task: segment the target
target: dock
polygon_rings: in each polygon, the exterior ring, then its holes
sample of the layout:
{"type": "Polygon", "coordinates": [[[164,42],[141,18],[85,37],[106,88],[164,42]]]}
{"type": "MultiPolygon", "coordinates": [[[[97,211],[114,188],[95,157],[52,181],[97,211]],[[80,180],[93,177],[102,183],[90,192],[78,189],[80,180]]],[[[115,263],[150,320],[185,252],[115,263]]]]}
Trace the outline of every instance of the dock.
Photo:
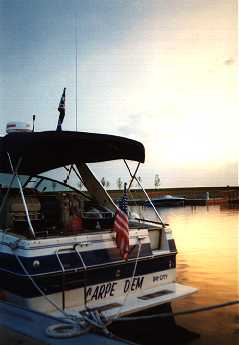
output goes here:
{"type": "MultiPolygon", "coordinates": [[[[167,188],[148,189],[146,190],[151,199],[156,199],[166,195],[172,195],[172,196],[184,198],[184,206],[198,206],[221,205],[239,205],[239,186],[225,186],[223,187],[189,187],[167,188]]],[[[144,206],[147,200],[144,194],[141,190],[137,189],[131,189],[128,204],[132,206],[144,206]]],[[[118,201],[122,196],[122,190],[108,190],[109,193],[113,200],[118,201]]]]}
{"type": "Polygon", "coordinates": [[[88,332],[78,336],[63,338],[55,338],[48,335],[47,330],[52,326],[64,323],[61,319],[24,308],[18,306],[7,302],[1,301],[0,304],[0,326],[11,330],[18,333],[20,338],[21,335],[29,337],[35,341],[39,341],[39,345],[41,343],[51,345],[124,345],[130,344],[133,345],[132,343],[114,336],[106,335],[92,332],[88,332]]]}

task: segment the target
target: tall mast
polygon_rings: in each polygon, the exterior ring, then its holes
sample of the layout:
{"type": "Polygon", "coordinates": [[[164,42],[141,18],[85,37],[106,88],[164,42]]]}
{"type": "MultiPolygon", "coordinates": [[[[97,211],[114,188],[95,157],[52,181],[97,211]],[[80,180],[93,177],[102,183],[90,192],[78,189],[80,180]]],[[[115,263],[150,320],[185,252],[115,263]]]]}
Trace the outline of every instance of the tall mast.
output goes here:
{"type": "Polygon", "coordinates": [[[78,33],[77,16],[75,16],[75,90],[76,94],[75,99],[75,129],[77,132],[78,128],[78,33]]]}

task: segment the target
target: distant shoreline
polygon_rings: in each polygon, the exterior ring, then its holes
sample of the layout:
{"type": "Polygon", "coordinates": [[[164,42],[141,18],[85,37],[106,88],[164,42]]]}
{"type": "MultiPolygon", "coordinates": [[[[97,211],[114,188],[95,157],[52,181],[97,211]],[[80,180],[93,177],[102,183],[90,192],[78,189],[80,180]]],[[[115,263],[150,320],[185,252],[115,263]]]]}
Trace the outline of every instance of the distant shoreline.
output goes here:
{"type": "MultiPolygon", "coordinates": [[[[239,186],[227,186],[223,187],[188,187],[168,188],[146,189],[148,194],[151,198],[155,198],[160,197],[166,195],[171,195],[179,197],[183,197],[190,201],[196,200],[207,201],[205,204],[209,205],[211,204],[234,203],[239,203],[239,186]]],[[[145,195],[142,190],[138,189],[131,189],[130,193],[134,199],[142,202],[146,199],[145,195]]],[[[115,200],[119,199],[122,195],[123,190],[108,190],[108,192],[113,199],[115,200]]]]}

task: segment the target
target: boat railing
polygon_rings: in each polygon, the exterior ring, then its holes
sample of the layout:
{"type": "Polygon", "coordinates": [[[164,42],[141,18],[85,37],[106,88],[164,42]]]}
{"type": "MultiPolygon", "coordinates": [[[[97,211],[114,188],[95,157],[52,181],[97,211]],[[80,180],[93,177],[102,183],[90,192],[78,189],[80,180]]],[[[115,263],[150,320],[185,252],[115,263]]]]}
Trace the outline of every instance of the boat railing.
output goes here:
{"type": "Polygon", "coordinates": [[[55,253],[60,267],[63,273],[69,272],[73,270],[85,268],[83,269],[87,268],[86,267],[81,255],[79,252],[78,246],[81,247],[89,245],[89,242],[84,241],[84,243],[80,242],[76,244],[70,248],[58,248],[55,253]],[[61,255],[65,254],[66,255],[70,253],[75,252],[78,258],[79,256],[80,260],[80,264],[78,265],[75,263],[74,265],[70,265],[68,261],[67,265],[68,266],[67,268],[64,262],[61,258],[61,255]]]}
{"type": "MultiPolygon", "coordinates": [[[[71,248],[65,249],[67,248],[58,248],[56,251],[56,256],[62,271],[62,307],[64,311],[65,309],[66,302],[65,297],[66,299],[65,292],[66,287],[65,280],[65,274],[73,270],[84,269],[84,278],[82,279],[78,279],[78,283],[80,282],[79,281],[83,283],[85,288],[86,288],[86,275],[87,267],[85,263],[81,254],[78,249],[78,246],[82,247],[83,245],[85,246],[89,244],[89,242],[85,241],[84,242],[80,242],[76,244],[71,248]],[[65,267],[64,263],[60,257],[61,254],[65,253],[65,254],[69,252],[70,251],[74,251],[76,254],[80,259],[81,265],[79,266],[68,268],[65,267]]],[[[86,297],[86,292],[85,295],[86,297]]]]}

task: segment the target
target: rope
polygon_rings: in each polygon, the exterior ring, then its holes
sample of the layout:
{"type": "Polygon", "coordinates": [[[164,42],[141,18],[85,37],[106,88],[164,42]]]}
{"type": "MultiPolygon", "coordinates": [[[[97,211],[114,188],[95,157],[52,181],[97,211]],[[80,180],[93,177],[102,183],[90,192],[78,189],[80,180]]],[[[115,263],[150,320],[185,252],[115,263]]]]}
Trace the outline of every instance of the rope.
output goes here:
{"type": "Polygon", "coordinates": [[[202,312],[213,310],[230,306],[234,305],[239,304],[239,300],[234,300],[236,301],[231,301],[219,304],[212,305],[205,307],[184,310],[173,313],[161,313],[152,315],[148,315],[132,317],[126,317],[118,318],[117,320],[113,319],[113,321],[121,321],[119,322],[126,321],[146,320],[149,319],[160,318],[176,316],[189,315],[197,313],[202,312]]]}
{"type": "Polygon", "coordinates": [[[76,324],[65,324],[60,323],[58,324],[53,325],[49,326],[46,330],[46,334],[50,337],[53,338],[61,339],[70,338],[82,335],[90,331],[91,327],[87,327],[83,329],[76,324]]]}
{"type": "Polygon", "coordinates": [[[135,276],[137,266],[140,253],[142,244],[140,239],[138,239],[139,244],[138,247],[138,251],[134,267],[132,275],[130,281],[129,288],[125,296],[122,304],[119,308],[118,312],[115,317],[114,317],[112,321],[115,320],[117,320],[122,309],[125,304],[131,288],[133,279],[135,276]]]}
{"type": "Polygon", "coordinates": [[[65,313],[63,309],[58,306],[55,302],[48,297],[38,285],[29,273],[24,265],[17,254],[14,250],[15,249],[11,248],[13,251],[18,262],[22,268],[24,272],[31,281],[34,286],[43,297],[53,306],[67,318],[70,316],[66,313],[65,313]]]}
{"type": "Polygon", "coordinates": [[[97,327],[95,328],[100,328],[106,334],[110,333],[109,332],[106,327],[112,323],[112,320],[107,320],[103,314],[102,314],[97,310],[87,310],[83,315],[85,321],[86,321],[93,326],[97,327]]]}

